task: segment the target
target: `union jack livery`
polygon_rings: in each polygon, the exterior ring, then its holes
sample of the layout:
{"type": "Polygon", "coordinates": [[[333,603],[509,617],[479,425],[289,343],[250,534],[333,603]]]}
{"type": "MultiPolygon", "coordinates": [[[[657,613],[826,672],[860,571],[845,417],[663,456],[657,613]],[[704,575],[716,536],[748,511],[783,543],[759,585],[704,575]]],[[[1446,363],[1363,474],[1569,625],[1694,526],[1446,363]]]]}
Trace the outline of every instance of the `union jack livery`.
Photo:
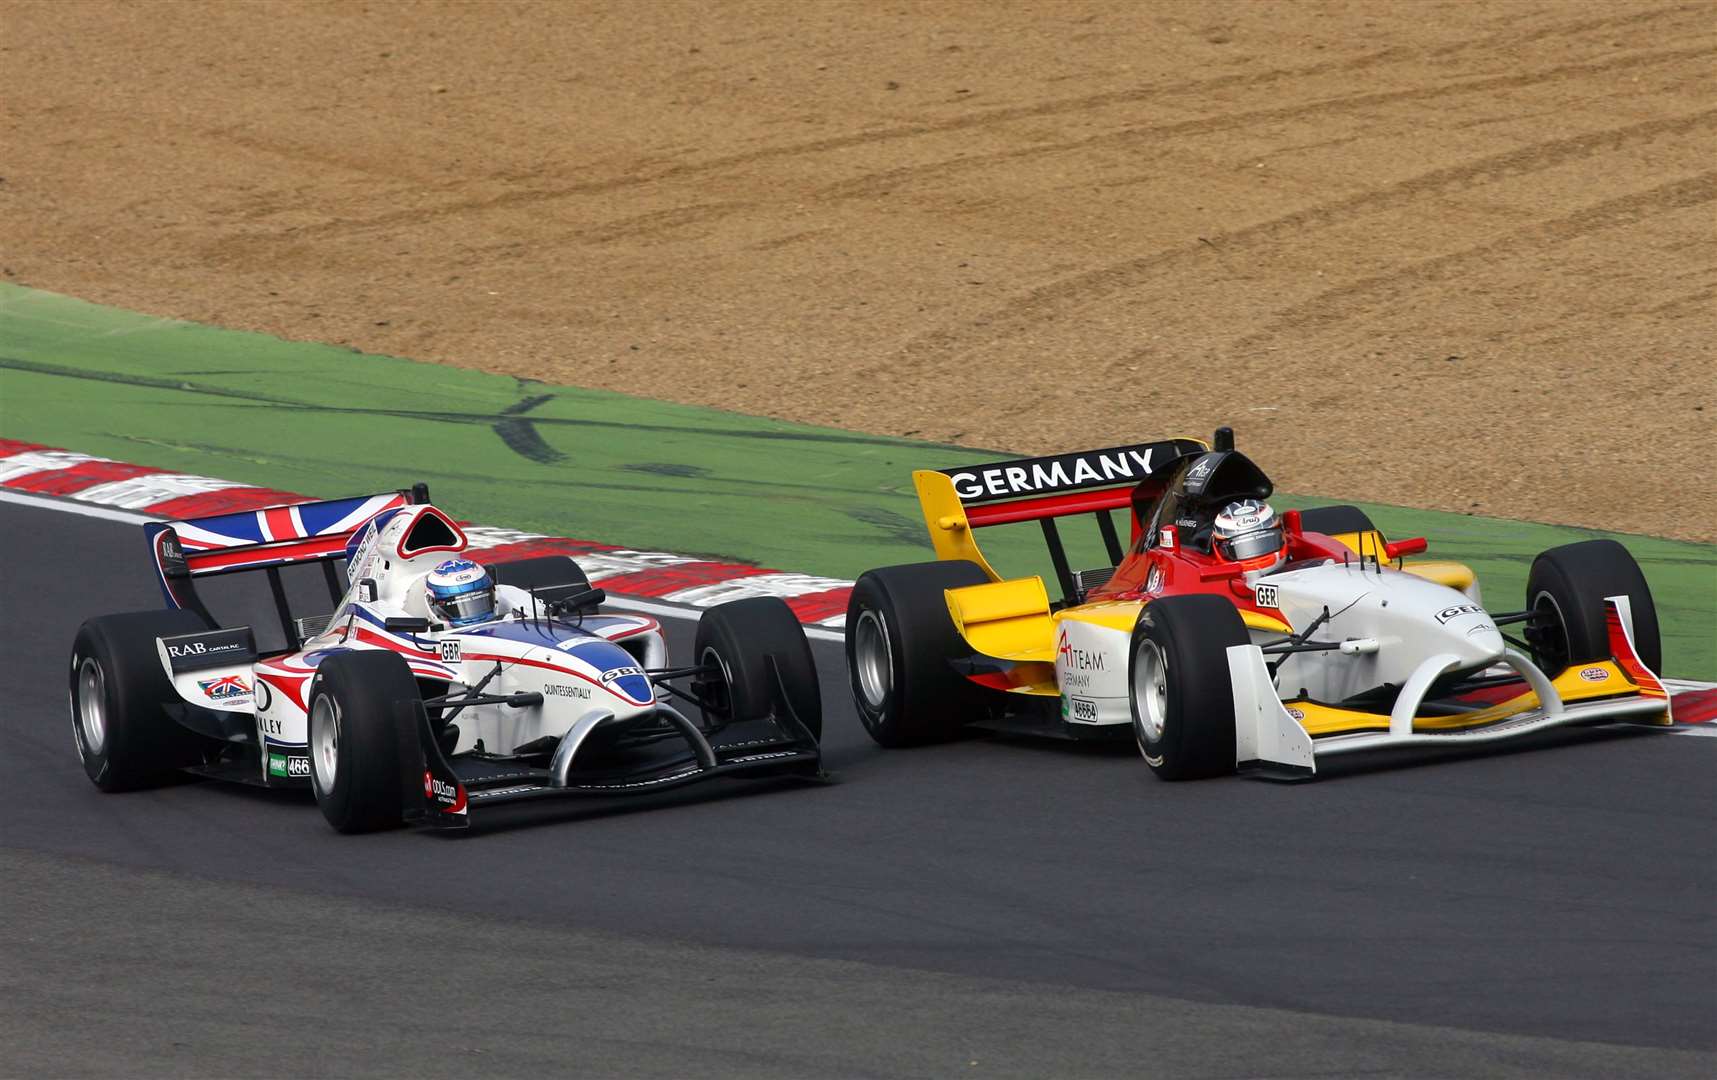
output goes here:
{"type": "Polygon", "coordinates": [[[177,771],[265,786],[308,786],[332,826],[351,833],[411,822],[455,829],[469,824],[472,806],[552,797],[640,794],[716,777],[820,776],[821,701],[810,649],[796,615],[778,598],[751,598],[709,608],[699,620],[693,662],[671,668],[661,627],[650,617],[602,611],[606,598],[565,555],[483,565],[465,556],[468,541],[459,523],[433,505],[422,487],[351,499],[303,503],[143,526],[166,609],[90,618],[76,636],[69,671],[74,736],[88,776],[105,791],[160,783],[177,771]],[[222,625],[198,582],[237,573],[266,582],[275,624],[222,625]]]}
{"type": "Polygon", "coordinates": [[[1597,539],[1546,550],[1532,564],[1522,610],[1488,612],[1472,569],[1458,563],[1413,559],[1429,546],[1423,538],[1388,541],[1358,507],[1337,506],[1278,513],[1268,502],[1274,485],[1221,428],[1213,443],[1182,439],[913,475],[938,561],[872,570],[857,581],[848,608],[847,654],[853,697],[869,733],[883,745],[898,746],[949,736],[965,724],[1071,738],[1132,735],[1156,776],[1176,780],[1243,771],[1306,778],[1328,756],[1413,747],[1472,747],[1560,726],[1623,721],[1669,725],[1670,701],[1658,676],[1661,648],[1655,607],[1643,574],[1625,547],[1597,539]],[[1042,528],[1061,596],[1053,602],[1041,576],[1004,578],[977,547],[976,529],[1027,521],[1042,528]],[[1057,520],[1093,514],[1108,560],[1098,570],[1072,571],[1057,520]]]}

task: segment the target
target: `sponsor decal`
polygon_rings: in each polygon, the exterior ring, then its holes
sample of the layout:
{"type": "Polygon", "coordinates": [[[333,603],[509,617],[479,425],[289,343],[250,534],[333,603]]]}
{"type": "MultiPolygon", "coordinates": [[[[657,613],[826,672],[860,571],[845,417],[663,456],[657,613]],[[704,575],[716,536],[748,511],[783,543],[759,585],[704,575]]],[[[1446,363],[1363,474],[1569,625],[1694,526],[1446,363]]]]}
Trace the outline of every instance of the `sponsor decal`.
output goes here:
{"type": "Polygon", "coordinates": [[[259,712],[266,712],[272,707],[272,692],[266,682],[260,679],[255,686],[256,706],[259,712]]]}
{"type": "Polygon", "coordinates": [[[464,814],[467,809],[466,793],[461,785],[436,778],[428,769],[424,771],[424,792],[426,800],[434,807],[444,813],[455,814],[464,814]]]}
{"type": "Polygon", "coordinates": [[[1306,718],[1303,711],[1295,707],[1287,706],[1285,708],[1288,715],[1296,721],[1302,721],[1306,718]]]}
{"type": "Polygon", "coordinates": [[[1155,468],[1197,444],[1169,441],[1042,457],[941,471],[951,479],[957,494],[965,503],[1137,482],[1151,475],[1155,468]]]}
{"type": "Polygon", "coordinates": [[[605,686],[621,678],[632,676],[642,677],[646,674],[643,669],[635,666],[621,666],[606,670],[600,675],[600,680],[605,686]]]}
{"type": "Polygon", "coordinates": [[[1164,578],[1164,572],[1161,564],[1153,564],[1148,573],[1144,591],[1153,593],[1158,591],[1164,578]]]}
{"type": "Polygon", "coordinates": [[[270,776],[285,778],[301,778],[310,776],[310,762],[308,757],[270,753],[268,757],[268,772],[270,776]]]}
{"type": "Polygon", "coordinates": [[[453,664],[461,663],[461,642],[457,640],[444,640],[439,643],[440,660],[444,663],[453,664]]]}
{"type": "Polygon", "coordinates": [[[252,693],[251,688],[241,676],[234,675],[214,679],[198,680],[198,685],[208,699],[215,701],[229,701],[249,697],[252,693]]]}
{"type": "Polygon", "coordinates": [[[1254,588],[1255,603],[1260,607],[1279,608],[1279,590],[1277,585],[1271,584],[1256,584],[1254,588]]]}
{"type": "Polygon", "coordinates": [[[1070,698],[1072,718],[1077,721],[1097,721],[1097,702],[1091,699],[1079,697],[1070,698]]]}
{"type": "Polygon", "coordinates": [[[431,772],[426,770],[424,774],[424,791],[426,798],[448,805],[453,805],[457,803],[459,794],[457,785],[435,778],[431,772]]]}
{"type": "Polygon", "coordinates": [[[177,540],[171,535],[165,535],[162,541],[161,550],[163,555],[167,560],[183,561],[183,552],[177,540]]]}
{"type": "Polygon", "coordinates": [[[258,716],[257,721],[259,732],[266,736],[278,736],[283,734],[283,721],[279,718],[258,716]]]}
{"type": "MultiPolygon", "coordinates": [[[[524,785],[480,790],[472,794],[472,800],[485,800],[509,796],[537,790],[536,786],[524,785]]],[[[623,787],[629,785],[606,785],[616,787],[623,787]]]]}
{"type": "Polygon", "coordinates": [[[1199,458],[1188,472],[1188,479],[1202,479],[1208,476],[1213,468],[1214,462],[1211,457],[1207,456],[1199,458]]]}
{"type": "Polygon", "coordinates": [[[1468,615],[1484,614],[1482,607],[1471,604],[1463,604],[1445,608],[1438,612],[1435,617],[1438,624],[1445,624],[1454,619],[1468,615]]]}
{"type": "Polygon", "coordinates": [[[556,684],[544,684],[543,693],[547,696],[555,696],[590,700],[592,693],[591,689],[585,686],[556,684]]]}
{"type": "Polygon", "coordinates": [[[372,576],[374,557],[378,548],[379,536],[378,519],[372,519],[365,527],[351,547],[348,559],[348,579],[354,582],[372,576]]]}
{"type": "Polygon", "coordinates": [[[1099,652],[1073,646],[1070,642],[1068,632],[1064,625],[1059,639],[1057,664],[1064,684],[1071,687],[1082,688],[1089,686],[1092,673],[1106,671],[1107,657],[1099,652]]]}
{"type": "Polygon", "coordinates": [[[171,670],[176,674],[185,671],[232,665],[247,662],[255,658],[253,639],[248,626],[161,639],[171,670]]]}
{"type": "Polygon", "coordinates": [[[1582,680],[1590,682],[1602,682],[1609,679],[1610,673],[1607,669],[1600,667],[1589,667],[1581,670],[1578,675],[1582,680]]]}

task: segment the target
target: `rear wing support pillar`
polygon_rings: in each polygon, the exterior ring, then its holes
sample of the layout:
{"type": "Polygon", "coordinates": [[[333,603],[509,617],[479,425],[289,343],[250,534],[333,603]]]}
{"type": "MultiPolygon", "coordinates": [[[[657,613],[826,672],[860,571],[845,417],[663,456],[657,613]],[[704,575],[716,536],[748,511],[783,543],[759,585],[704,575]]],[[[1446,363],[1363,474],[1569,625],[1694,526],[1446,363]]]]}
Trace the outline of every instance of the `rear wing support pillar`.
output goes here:
{"type": "Polygon", "coordinates": [[[1039,521],[1064,601],[1070,601],[1078,595],[1076,585],[1067,558],[1064,546],[1054,519],[1045,517],[1039,521]]]}

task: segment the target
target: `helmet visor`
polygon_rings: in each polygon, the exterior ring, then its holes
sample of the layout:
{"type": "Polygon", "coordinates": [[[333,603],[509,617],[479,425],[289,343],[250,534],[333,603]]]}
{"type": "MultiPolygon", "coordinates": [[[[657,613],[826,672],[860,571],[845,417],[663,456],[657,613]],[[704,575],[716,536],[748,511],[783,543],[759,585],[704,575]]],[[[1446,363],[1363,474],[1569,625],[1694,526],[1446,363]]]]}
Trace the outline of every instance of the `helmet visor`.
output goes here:
{"type": "Polygon", "coordinates": [[[486,587],[465,592],[455,596],[435,596],[431,602],[438,614],[453,626],[464,625],[491,617],[494,608],[493,589],[486,587]]]}
{"type": "Polygon", "coordinates": [[[1276,552],[1284,547],[1284,538],[1280,529],[1272,528],[1244,534],[1225,540],[1219,541],[1219,549],[1226,558],[1235,561],[1245,561],[1276,552]]]}

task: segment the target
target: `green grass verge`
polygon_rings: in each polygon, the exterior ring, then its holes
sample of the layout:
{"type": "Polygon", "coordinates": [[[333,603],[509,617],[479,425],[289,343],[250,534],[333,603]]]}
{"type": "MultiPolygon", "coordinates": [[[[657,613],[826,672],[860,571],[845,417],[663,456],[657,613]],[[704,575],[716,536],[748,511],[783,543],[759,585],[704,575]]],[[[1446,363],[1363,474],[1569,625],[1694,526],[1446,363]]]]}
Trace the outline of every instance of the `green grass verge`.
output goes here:
{"type": "MultiPolygon", "coordinates": [[[[694,553],[849,578],[872,566],[923,559],[930,553],[909,478],[910,470],[994,460],[997,454],[848,432],[499,376],[155,318],[0,283],[0,434],[178,471],[211,475],[325,497],[428,481],[438,502],[465,518],[637,547],[694,553]]],[[[1639,558],[1658,598],[1671,674],[1717,678],[1717,548],[1652,538],[1367,504],[1374,521],[1391,536],[1427,535],[1437,556],[1472,563],[1493,606],[1514,603],[1533,555],[1549,546],[1594,536],[1617,535],[1639,558]]],[[[1003,570],[1048,572],[1037,530],[1026,525],[985,536],[985,548],[1003,570]]],[[[1094,527],[1066,529],[1077,566],[1101,563],[1094,527]]],[[[1095,441],[1112,443],[1182,432],[1115,432],[1095,441]]],[[[1320,500],[1283,496],[1281,504],[1304,507],[1320,500]]]]}

